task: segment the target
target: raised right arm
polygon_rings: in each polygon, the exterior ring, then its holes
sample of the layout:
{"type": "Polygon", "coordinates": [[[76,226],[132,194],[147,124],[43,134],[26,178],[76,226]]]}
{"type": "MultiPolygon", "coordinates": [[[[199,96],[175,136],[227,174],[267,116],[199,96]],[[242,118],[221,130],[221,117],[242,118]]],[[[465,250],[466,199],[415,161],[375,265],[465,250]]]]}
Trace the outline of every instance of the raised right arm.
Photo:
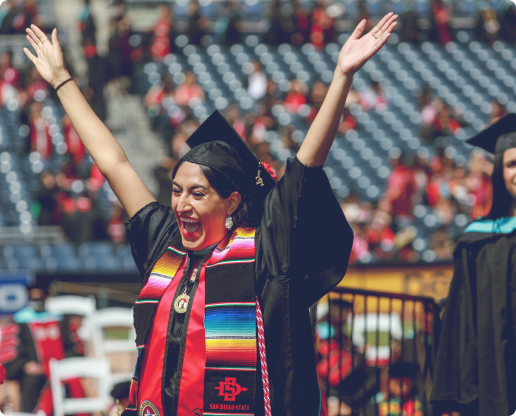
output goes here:
{"type": "MultiPolygon", "coordinates": [[[[102,174],[106,177],[112,189],[124,207],[130,217],[137,213],[142,207],[155,200],[145,184],[130,164],[124,151],[118,142],[109,130],[93,111],[75,83],[71,81],[66,83],[58,90],[57,94],[79,137],[97,165],[102,174]]],[[[37,59],[26,47],[24,51],[44,79],[52,85],[54,89],[64,81],[71,77],[64,65],[63,54],[57,36],[57,30],[52,31],[52,43],[47,37],[37,26],[31,24],[31,28],[26,29],[28,39],[38,55],[37,59]]]]}

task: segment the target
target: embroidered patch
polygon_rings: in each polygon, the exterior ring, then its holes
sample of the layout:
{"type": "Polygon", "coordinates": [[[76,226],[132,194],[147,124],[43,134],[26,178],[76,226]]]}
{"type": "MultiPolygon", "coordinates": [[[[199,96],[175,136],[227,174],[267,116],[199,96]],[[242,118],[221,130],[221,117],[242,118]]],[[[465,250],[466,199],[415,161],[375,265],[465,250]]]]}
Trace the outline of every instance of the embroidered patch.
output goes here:
{"type": "Polygon", "coordinates": [[[138,414],[138,416],[160,416],[160,414],[158,410],[154,404],[150,401],[146,400],[141,403],[138,414]]]}
{"type": "Polygon", "coordinates": [[[224,401],[235,401],[236,396],[243,391],[247,391],[248,389],[240,386],[236,381],[236,378],[226,377],[224,381],[219,381],[219,387],[215,387],[216,390],[219,390],[219,396],[224,396],[224,401]]]}

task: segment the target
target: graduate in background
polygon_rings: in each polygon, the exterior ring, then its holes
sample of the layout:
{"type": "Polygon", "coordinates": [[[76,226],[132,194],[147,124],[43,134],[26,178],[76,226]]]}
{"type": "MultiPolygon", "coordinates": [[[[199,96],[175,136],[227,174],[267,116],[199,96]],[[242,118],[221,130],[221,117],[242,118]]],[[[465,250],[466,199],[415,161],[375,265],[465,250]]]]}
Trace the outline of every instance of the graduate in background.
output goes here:
{"type": "MultiPolygon", "coordinates": [[[[0,332],[1,341],[0,346],[0,359],[5,365],[8,379],[15,379],[19,381],[21,393],[21,411],[34,413],[42,412],[46,415],[51,415],[53,411],[52,395],[49,380],[49,361],[53,358],[60,360],[68,356],[76,356],[78,349],[69,333],[69,327],[68,322],[45,311],[45,302],[48,295],[48,285],[40,281],[29,288],[29,306],[16,313],[13,317],[13,324],[3,327],[0,332]]],[[[84,397],[84,393],[80,379],[71,379],[66,382],[68,391],[72,397],[84,397]]]]}
{"type": "Polygon", "coordinates": [[[510,114],[467,141],[494,154],[494,169],[492,177],[493,191],[493,203],[488,215],[471,223],[459,240],[454,252],[455,267],[448,298],[437,353],[431,400],[437,415],[447,415],[452,411],[458,411],[463,415],[474,416],[478,415],[505,416],[515,413],[516,407],[516,347],[515,343],[516,319],[516,114],[510,114]]]}

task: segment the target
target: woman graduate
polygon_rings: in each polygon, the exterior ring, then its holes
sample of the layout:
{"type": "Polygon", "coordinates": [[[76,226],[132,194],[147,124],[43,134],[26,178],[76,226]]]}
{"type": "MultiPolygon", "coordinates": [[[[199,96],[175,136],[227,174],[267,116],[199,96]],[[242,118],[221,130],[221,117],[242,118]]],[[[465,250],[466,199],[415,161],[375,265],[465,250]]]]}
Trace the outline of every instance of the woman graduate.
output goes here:
{"type": "Polygon", "coordinates": [[[132,384],[130,401],[124,415],[274,415],[319,415],[321,407],[309,313],[309,307],[336,285],[345,274],[353,236],[322,169],[335,135],[354,73],[381,48],[394,28],[397,16],[388,13],[371,32],[362,37],[366,21],[361,22],[341,50],[329,92],[296,157],[288,161],[284,177],[277,184],[236,133],[217,112],[211,115],[187,141],[193,149],[184,156],[173,173],[172,208],[158,204],[131,166],[119,144],[91,110],[65,68],[56,30],[52,34],[52,42],[35,25],[27,29],[28,39],[38,56],[24,50],[44,78],[53,85],[77,133],[131,218],[126,228],[135,261],[143,277],[143,287],[134,309],[139,355],[132,384]]]}
{"type": "Polygon", "coordinates": [[[516,114],[510,114],[467,141],[494,154],[494,168],[492,177],[493,191],[493,203],[488,215],[470,224],[459,240],[454,253],[455,268],[446,305],[437,353],[433,391],[431,397],[436,414],[446,414],[450,411],[458,411],[463,415],[508,416],[516,411],[516,347],[515,342],[516,320],[516,114]]]}

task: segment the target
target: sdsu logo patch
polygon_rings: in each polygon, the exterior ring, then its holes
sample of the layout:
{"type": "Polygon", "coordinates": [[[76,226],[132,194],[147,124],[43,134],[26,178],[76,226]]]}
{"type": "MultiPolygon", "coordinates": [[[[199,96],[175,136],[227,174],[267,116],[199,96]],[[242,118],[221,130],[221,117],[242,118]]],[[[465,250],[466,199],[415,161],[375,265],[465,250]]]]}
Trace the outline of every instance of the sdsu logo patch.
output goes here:
{"type": "Polygon", "coordinates": [[[249,389],[242,387],[236,382],[236,378],[230,377],[226,377],[224,381],[219,381],[219,387],[215,387],[216,390],[219,390],[219,396],[224,396],[224,401],[235,401],[237,395],[243,391],[247,391],[249,389]]]}
{"type": "Polygon", "coordinates": [[[160,414],[156,407],[151,401],[147,400],[145,400],[140,406],[138,414],[138,416],[160,416],[160,414]]]}

